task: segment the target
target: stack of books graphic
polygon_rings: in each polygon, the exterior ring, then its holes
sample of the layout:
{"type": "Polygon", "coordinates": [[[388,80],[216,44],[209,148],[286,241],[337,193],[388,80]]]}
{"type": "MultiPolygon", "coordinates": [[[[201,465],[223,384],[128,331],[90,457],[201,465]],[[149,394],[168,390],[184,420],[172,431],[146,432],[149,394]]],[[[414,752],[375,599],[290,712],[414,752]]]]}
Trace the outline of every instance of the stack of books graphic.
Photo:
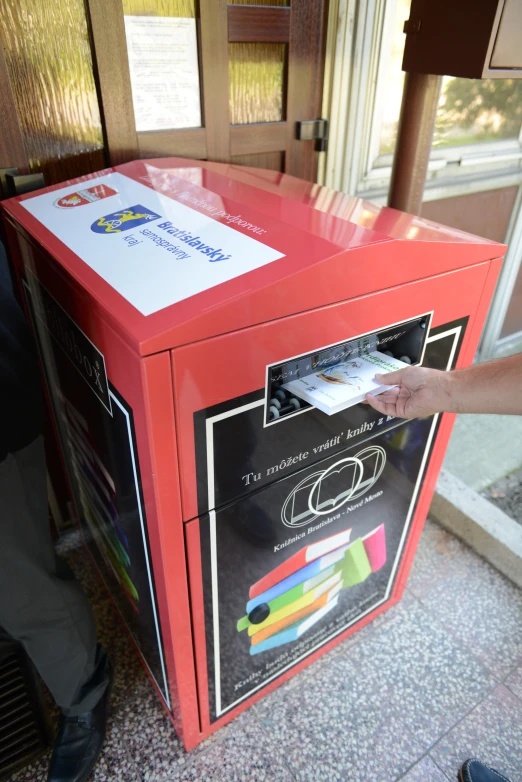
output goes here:
{"type": "Polygon", "coordinates": [[[350,542],[351,530],[345,531],[303,548],[270,572],[251,587],[245,615],[237,623],[238,633],[246,630],[250,640],[250,654],[255,655],[297,640],[338,605],[340,591],[363,582],[374,572],[380,569],[386,562],[386,544],[384,523],[364,536],[350,542]]]}

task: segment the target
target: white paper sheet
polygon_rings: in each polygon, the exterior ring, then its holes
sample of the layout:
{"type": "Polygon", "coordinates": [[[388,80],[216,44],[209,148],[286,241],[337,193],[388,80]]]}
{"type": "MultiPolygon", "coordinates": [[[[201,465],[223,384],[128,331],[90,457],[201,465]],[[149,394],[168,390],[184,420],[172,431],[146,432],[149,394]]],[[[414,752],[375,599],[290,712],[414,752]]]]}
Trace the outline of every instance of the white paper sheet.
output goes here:
{"type": "Polygon", "coordinates": [[[138,16],[124,16],[135,118],[137,131],[146,131],[201,126],[200,93],[196,28],[195,19],[185,18],[138,16]]]}

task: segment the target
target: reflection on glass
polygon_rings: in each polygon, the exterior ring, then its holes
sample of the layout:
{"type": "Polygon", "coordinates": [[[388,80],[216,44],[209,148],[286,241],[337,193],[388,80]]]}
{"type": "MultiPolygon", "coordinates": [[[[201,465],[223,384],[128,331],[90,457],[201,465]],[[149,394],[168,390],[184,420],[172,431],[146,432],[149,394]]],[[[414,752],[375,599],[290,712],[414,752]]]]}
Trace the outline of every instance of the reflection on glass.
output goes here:
{"type": "MultiPolygon", "coordinates": [[[[433,145],[438,148],[506,139],[518,138],[522,124],[522,82],[514,79],[473,80],[449,76],[444,77],[436,123],[433,145]]],[[[405,41],[403,30],[404,21],[409,17],[410,0],[398,0],[393,32],[391,57],[387,71],[383,104],[379,154],[392,153],[395,146],[404,78],[401,68],[405,41]]]]}
{"type": "Polygon", "coordinates": [[[123,11],[125,15],[137,15],[167,17],[176,17],[195,18],[195,0],[123,0],[123,11]]]}
{"type": "Polygon", "coordinates": [[[88,32],[83,0],[60,0],[50,3],[39,0],[0,0],[0,33],[18,116],[30,162],[31,171],[43,171],[48,184],[97,170],[104,167],[102,128],[94,80],[88,32]]]}
{"type": "Polygon", "coordinates": [[[281,121],[283,117],[283,103],[284,79],[287,45],[278,43],[229,43],[229,93],[230,123],[238,124],[281,121]]]}

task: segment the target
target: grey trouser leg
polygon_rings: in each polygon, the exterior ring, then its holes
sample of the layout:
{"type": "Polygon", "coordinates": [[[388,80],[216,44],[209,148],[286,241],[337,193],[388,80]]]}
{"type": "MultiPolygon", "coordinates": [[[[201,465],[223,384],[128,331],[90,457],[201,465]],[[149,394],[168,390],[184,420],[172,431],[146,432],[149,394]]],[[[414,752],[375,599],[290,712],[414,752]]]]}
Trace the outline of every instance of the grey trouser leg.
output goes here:
{"type": "Polygon", "coordinates": [[[14,639],[21,642],[59,706],[67,715],[74,716],[93,709],[108,685],[108,665],[105,653],[97,644],[95,626],[89,603],[69,569],[56,557],[49,529],[47,501],[46,470],[42,437],[0,463],[0,625],[14,639]]]}

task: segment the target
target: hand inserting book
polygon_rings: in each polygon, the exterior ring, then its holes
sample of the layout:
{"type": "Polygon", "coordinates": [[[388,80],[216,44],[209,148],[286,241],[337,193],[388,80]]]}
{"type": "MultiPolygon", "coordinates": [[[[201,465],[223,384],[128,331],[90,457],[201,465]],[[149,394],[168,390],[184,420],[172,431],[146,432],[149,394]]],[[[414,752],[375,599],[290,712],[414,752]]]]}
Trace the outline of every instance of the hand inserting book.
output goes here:
{"type": "Polygon", "coordinates": [[[367,352],[360,349],[357,355],[344,361],[311,374],[291,381],[283,385],[284,388],[328,415],[334,414],[349,407],[364,401],[366,394],[377,395],[393,387],[380,384],[375,380],[375,373],[383,374],[406,368],[408,364],[378,351],[367,352]]]}

